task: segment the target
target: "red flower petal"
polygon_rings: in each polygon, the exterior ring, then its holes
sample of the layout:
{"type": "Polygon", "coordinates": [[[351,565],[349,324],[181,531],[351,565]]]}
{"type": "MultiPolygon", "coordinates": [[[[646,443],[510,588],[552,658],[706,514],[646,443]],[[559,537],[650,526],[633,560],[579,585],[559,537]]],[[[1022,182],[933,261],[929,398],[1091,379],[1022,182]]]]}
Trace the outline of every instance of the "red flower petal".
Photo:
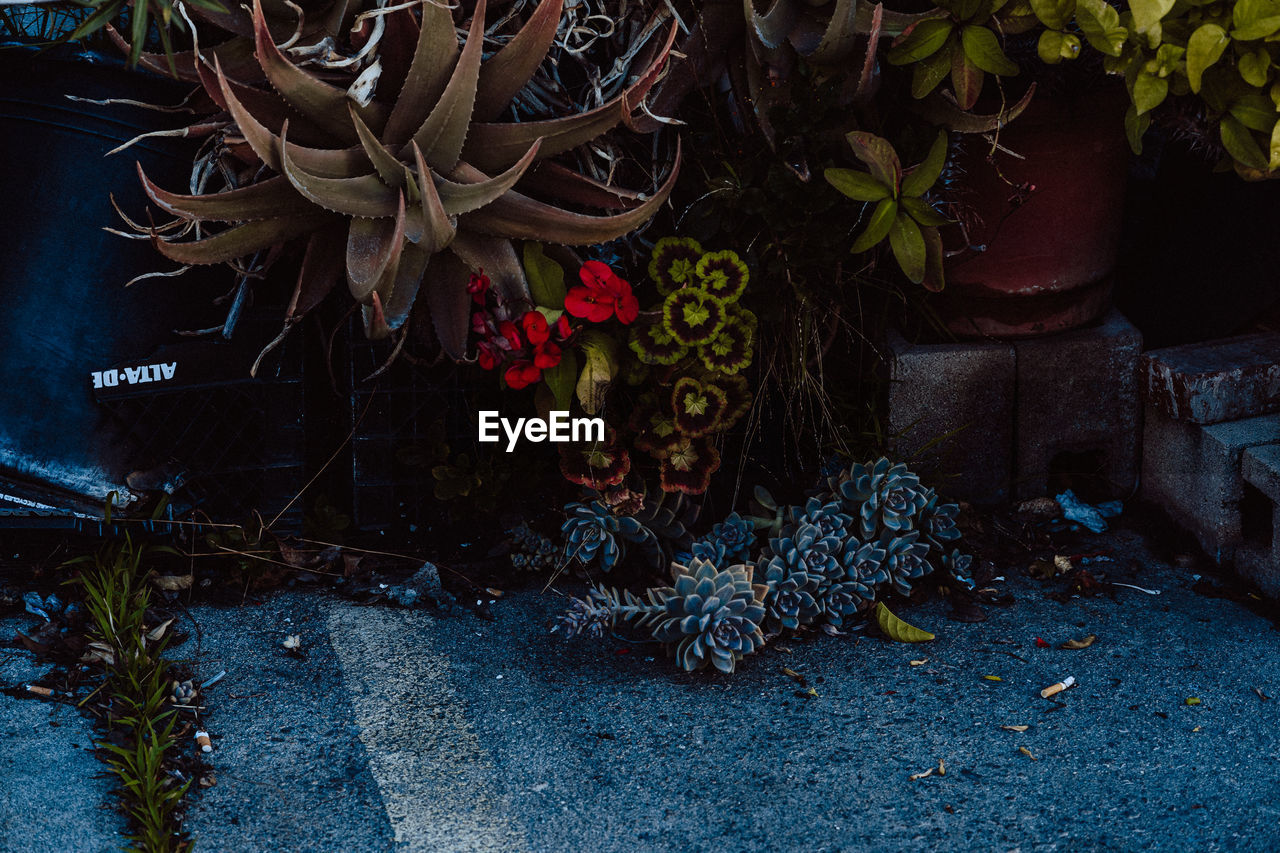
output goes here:
{"type": "Polygon", "coordinates": [[[518,361],[511,365],[503,375],[509,387],[516,390],[525,388],[541,379],[541,369],[529,361],[518,361]]]}
{"type": "Polygon", "coordinates": [[[562,358],[562,353],[560,347],[555,344],[548,341],[542,345],[537,347],[535,351],[534,362],[535,366],[541,369],[547,369],[555,366],[559,364],[562,358]]]}
{"type": "Polygon", "coordinates": [[[502,321],[499,325],[499,331],[509,344],[512,349],[520,349],[523,345],[519,331],[515,324],[510,321],[502,321]]]}
{"type": "Polygon", "coordinates": [[[547,341],[550,335],[550,329],[544,316],[539,312],[535,310],[525,313],[521,319],[521,325],[524,331],[526,340],[535,347],[547,341]]]}
{"type": "Polygon", "coordinates": [[[629,284],[626,293],[619,299],[616,309],[617,316],[619,321],[624,324],[629,324],[633,322],[637,319],[639,312],[639,307],[638,300],[631,291],[629,284]]]}
{"type": "Polygon", "coordinates": [[[614,305],[612,300],[603,301],[600,294],[587,287],[581,286],[575,286],[568,291],[565,300],[565,310],[571,315],[585,319],[593,323],[601,323],[610,318],[614,312],[614,305]]]}

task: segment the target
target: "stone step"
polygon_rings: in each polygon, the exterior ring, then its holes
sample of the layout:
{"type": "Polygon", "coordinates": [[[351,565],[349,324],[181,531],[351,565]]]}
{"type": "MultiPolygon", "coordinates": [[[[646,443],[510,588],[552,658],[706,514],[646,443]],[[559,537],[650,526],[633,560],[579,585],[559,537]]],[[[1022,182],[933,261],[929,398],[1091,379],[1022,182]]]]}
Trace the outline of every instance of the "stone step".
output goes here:
{"type": "Polygon", "coordinates": [[[1280,444],[1280,413],[1208,425],[1176,421],[1148,403],[1145,413],[1142,473],[1142,496],[1164,507],[1173,520],[1194,533],[1206,553],[1220,564],[1234,559],[1239,548],[1245,544],[1241,505],[1245,498],[1244,479],[1241,473],[1244,455],[1248,449],[1280,444]]]}
{"type": "Polygon", "coordinates": [[[1172,420],[1196,424],[1213,424],[1273,412],[1280,408],[1280,333],[1261,333],[1149,351],[1142,356],[1140,366],[1146,403],[1172,420]]]}
{"type": "Polygon", "coordinates": [[[1254,583],[1267,595],[1274,598],[1280,598],[1280,443],[1251,447],[1244,452],[1242,463],[1242,478],[1257,491],[1254,498],[1265,501],[1270,505],[1258,507],[1259,516],[1257,529],[1245,529],[1244,543],[1236,554],[1236,568],[1239,573],[1254,583]]]}

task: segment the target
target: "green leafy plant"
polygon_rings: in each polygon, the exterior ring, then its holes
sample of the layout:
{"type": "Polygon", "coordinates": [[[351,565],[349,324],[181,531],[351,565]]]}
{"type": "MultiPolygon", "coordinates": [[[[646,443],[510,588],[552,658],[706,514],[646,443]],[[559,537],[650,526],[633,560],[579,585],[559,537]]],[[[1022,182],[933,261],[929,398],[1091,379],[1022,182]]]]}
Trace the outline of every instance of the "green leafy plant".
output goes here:
{"type": "Polygon", "coordinates": [[[130,839],[133,849],[149,853],[164,853],[184,848],[177,812],[191,780],[180,783],[169,773],[167,765],[177,747],[173,731],[178,719],[172,704],[170,665],[163,655],[167,639],[162,625],[148,629],[145,620],[150,601],[149,572],[143,565],[148,556],[168,549],[138,545],[130,537],[105,547],[94,557],[72,561],[67,565],[84,567],[73,581],[82,588],[97,647],[108,652],[98,656],[108,663],[107,693],[111,698],[108,725],[123,732],[123,743],[99,742],[113,773],[118,777],[132,828],[130,839]]]}
{"type": "Polygon", "coordinates": [[[938,5],[944,14],[915,22],[895,42],[886,55],[892,65],[912,65],[911,94],[916,98],[923,98],[934,90],[946,77],[950,76],[956,102],[962,110],[970,110],[975,106],[982,89],[985,75],[1016,76],[1021,69],[1005,54],[999,36],[1010,28],[1011,19],[998,19],[996,14],[1015,5],[1006,0],[945,0],[938,5]]]}
{"type": "Polygon", "coordinates": [[[869,172],[840,168],[829,168],[823,173],[826,181],[850,199],[875,205],[870,214],[867,226],[850,249],[855,253],[867,251],[888,239],[894,257],[907,278],[932,290],[941,290],[944,284],[942,240],[937,228],[950,221],[937,211],[927,197],[942,172],[947,156],[947,134],[940,132],[923,162],[904,174],[897,152],[887,140],[866,132],[854,131],[846,137],[855,155],[868,167],[869,172]]]}

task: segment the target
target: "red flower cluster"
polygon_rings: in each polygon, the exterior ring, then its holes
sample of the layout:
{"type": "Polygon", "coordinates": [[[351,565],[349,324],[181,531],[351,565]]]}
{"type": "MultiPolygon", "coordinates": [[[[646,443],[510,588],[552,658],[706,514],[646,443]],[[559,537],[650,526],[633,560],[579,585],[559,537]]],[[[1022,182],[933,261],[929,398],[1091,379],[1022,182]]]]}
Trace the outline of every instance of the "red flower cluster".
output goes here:
{"type": "Polygon", "coordinates": [[[593,323],[602,323],[616,314],[618,320],[625,325],[635,321],[639,313],[639,305],[630,284],[615,273],[604,263],[597,261],[586,261],[578,272],[582,283],[571,288],[565,297],[565,310],[573,316],[583,318],[593,323]]]}
{"type": "Polygon", "coordinates": [[[567,317],[562,315],[554,325],[548,323],[544,315],[534,309],[521,316],[518,324],[509,320],[496,320],[489,312],[477,311],[473,313],[472,328],[478,337],[478,362],[484,370],[493,370],[505,365],[504,377],[508,386],[514,389],[521,389],[540,381],[543,370],[559,365],[562,357],[562,346],[572,333],[567,317]]]}

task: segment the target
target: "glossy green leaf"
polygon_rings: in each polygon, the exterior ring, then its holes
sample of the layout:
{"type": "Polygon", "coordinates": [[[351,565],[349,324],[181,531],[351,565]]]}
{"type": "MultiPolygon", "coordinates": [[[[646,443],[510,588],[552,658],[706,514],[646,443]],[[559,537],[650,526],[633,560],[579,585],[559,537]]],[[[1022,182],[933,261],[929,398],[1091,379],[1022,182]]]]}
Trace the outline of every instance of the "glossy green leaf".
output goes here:
{"type": "Polygon", "coordinates": [[[1018,66],[1007,57],[995,33],[987,27],[978,25],[967,25],[961,29],[961,39],[963,50],[970,61],[984,71],[1002,76],[1016,76],[1019,72],[1018,66]]]}
{"type": "Polygon", "coordinates": [[[1278,119],[1272,129],[1270,137],[1269,156],[1269,171],[1275,171],[1280,169],[1280,119],[1278,119]]]}
{"type": "Polygon", "coordinates": [[[948,151],[948,139],[945,131],[940,131],[925,159],[903,178],[901,186],[901,197],[922,196],[937,182],[945,165],[948,151]]]}
{"type": "Polygon", "coordinates": [[[981,91],[984,80],[984,72],[968,58],[963,49],[953,51],[951,74],[951,78],[957,104],[961,110],[970,110],[975,106],[981,91]]]}
{"type": "Polygon", "coordinates": [[[1167,95],[1169,86],[1168,80],[1143,71],[1139,73],[1134,80],[1132,94],[1133,103],[1139,114],[1145,114],[1161,104],[1167,95]]]}
{"type": "Polygon", "coordinates": [[[1189,84],[1193,92],[1200,92],[1204,72],[1219,60],[1230,41],[1222,27],[1211,23],[1206,23],[1197,28],[1188,39],[1186,58],[1186,71],[1189,84]]]}
{"type": "Polygon", "coordinates": [[[1076,12],[1076,22],[1088,41],[1095,49],[1108,56],[1118,57],[1121,53],[1122,47],[1128,35],[1127,29],[1121,25],[1118,11],[1103,0],[1078,0],[1076,12]]]}
{"type": "Polygon", "coordinates": [[[935,18],[921,21],[913,26],[909,31],[897,40],[887,53],[887,60],[894,65],[904,65],[917,62],[932,56],[941,48],[954,29],[953,23],[948,18],[935,18]]]}
{"type": "Polygon", "coordinates": [[[1075,0],[1030,0],[1030,5],[1034,13],[1043,25],[1051,30],[1061,31],[1066,29],[1074,16],[1076,5],[1075,0]]]}
{"type": "Polygon", "coordinates": [[[1229,109],[1230,114],[1251,130],[1270,135],[1276,116],[1276,112],[1273,107],[1269,97],[1259,92],[1252,92],[1243,96],[1234,102],[1229,109]]]}
{"type": "Polygon", "coordinates": [[[1150,29],[1172,10],[1175,0],[1129,0],[1129,8],[1132,13],[1135,27],[1139,32],[1145,32],[1150,29]]]}
{"type": "Polygon", "coordinates": [[[865,172],[844,168],[826,168],[824,172],[824,178],[832,186],[846,196],[856,201],[867,202],[877,201],[891,196],[891,189],[865,172]]]}
{"type": "Polygon", "coordinates": [[[922,282],[925,274],[926,256],[925,243],[919,227],[905,210],[899,212],[892,223],[889,233],[890,247],[901,269],[911,282],[917,284],[922,282]]]}
{"type": "Polygon", "coordinates": [[[562,411],[569,410],[579,376],[579,365],[576,351],[569,349],[563,352],[560,362],[553,367],[543,369],[542,378],[554,397],[556,409],[562,411]]]}
{"type": "Polygon", "coordinates": [[[898,213],[898,203],[890,197],[880,201],[872,213],[866,229],[855,241],[851,249],[852,254],[864,252],[877,245],[888,235],[898,213]]]}
{"type": "Polygon", "coordinates": [[[921,198],[904,196],[900,200],[900,204],[903,210],[907,214],[920,225],[935,228],[946,224],[951,221],[940,213],[921,198]]]}
{"type": "Polygon", "coordinates": [[[584,365],[576,385],[576,394],[585,412],[589,415],[597,415],[604,407],[606,395],[618,370],[618,365],[616,352],[617,344],[613,338],[600,330],[589,329],[582,333],[579,343],[579,347],[584,359],[584,365]]]}
{"type": "Polygon", "coordinates": [[[923,98],[935,89],[947,76],[951,69],[953,52],[960,50],[959,44],[950,44],[929,58],[915,64],[913,68],[911,87],[912,96],[917,99],[923,98]]]}
{"type": "Polygon", "coordinates": [[[891,190],[895,196],[901,180],[901,165],[897,154],[893,147],[886,139],[867,132],[855,131],[847,134],[846,139],[857,158],[867,165],[873,178],[891,190]]]}
{"type": "Polygon", "coordinates": [[[1264,48],[1260,47],[1241,55],[1237,61],[1237,68],[1242,79],[1253,87],[1262,88],[1268,85],[1271,62],[1270,56],[1264,48]]]}
{"type": "Polygon", "coordinates": [[[1125,127],[1126,137],[1130,145],[1131,150],[1136,154],[1140,154],[1142,150],[1142,140],[1150,124],[1150,114],[1138,114],[1137,109],[1130,104],[1125,117],[1125,127]]]}
{"type": "Polygon", "coordinates": [[[1220,137],[1224,147],[1233,158],[1246,167],[1262,171],[1268,170],[1270,159],[1263,151],[1248,128],[1232,115],[1226,115],[1220,121],[1220,137]]]}
{"type": "Polygon", "coordinates": [[[892,613],[883,602],[877,602],[875,609],[875,616],[878,627],[889,638],[897,642],[908,643],[926,642],[935,639],[935,635],[907,623],[892,613]]]}
{"type": "Polygon", "coordinates": [[[546,256],[540,243],[533,241],[526,241],[523,246],[523,264],[525,273],[535,305],[551,309],[563,309],[566,292],[564,269],[557,262],[546,256]]]}
{"type": "Polygon", "coordinates": [[[1232,37],[1241,40],[1251,40],[1267,38],[1280,29],[1280,3],[1275,0],[1239,0],[1232,4],[1232,37]]]}

